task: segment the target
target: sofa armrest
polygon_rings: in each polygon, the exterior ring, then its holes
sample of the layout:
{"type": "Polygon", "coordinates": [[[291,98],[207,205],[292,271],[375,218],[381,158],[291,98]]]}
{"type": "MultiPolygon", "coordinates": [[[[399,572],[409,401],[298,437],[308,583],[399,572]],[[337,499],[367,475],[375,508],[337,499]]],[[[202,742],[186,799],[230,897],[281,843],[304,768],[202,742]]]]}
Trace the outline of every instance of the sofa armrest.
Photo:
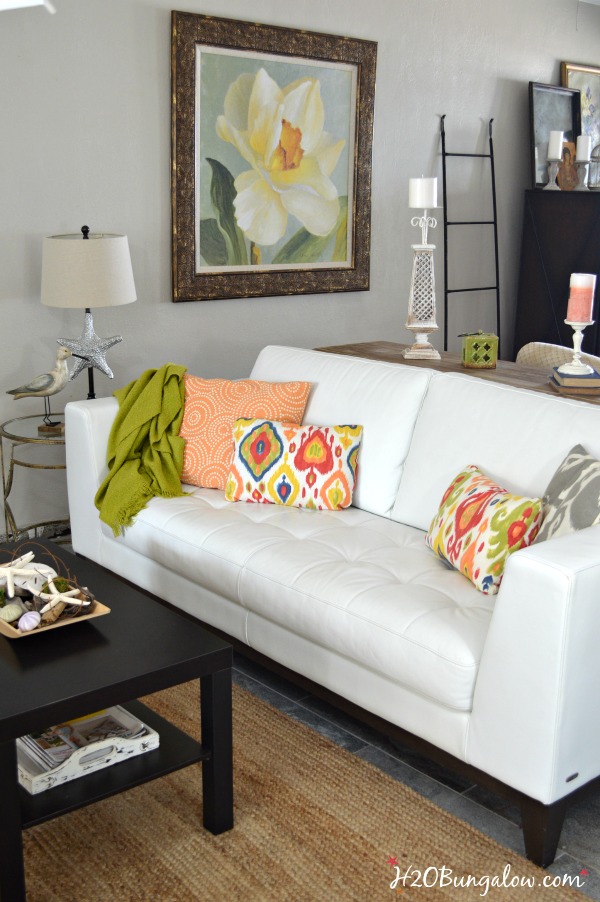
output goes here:
{"type": "Polygon", "coordinates": [[[600,774],[600,707],[597,700],[600,675],[598,628],[600,617],[600,526],[596,526],[524,549],[510,557],[497,599],[483,653],[474,694],[473,711],[466,752],[467,760],[549,805],[600,774]]]}
{"type": "Polygon", "coordinates": [[[118,401],[113,397],[67,403],[65,410],[65,430],[67,483],[73,550],[95,560],[99,560],[101,539],[103,527],[93,500],[97,490],[108,471],[107,462],[107,450],[110,431],[118,409],[118,401]]]}

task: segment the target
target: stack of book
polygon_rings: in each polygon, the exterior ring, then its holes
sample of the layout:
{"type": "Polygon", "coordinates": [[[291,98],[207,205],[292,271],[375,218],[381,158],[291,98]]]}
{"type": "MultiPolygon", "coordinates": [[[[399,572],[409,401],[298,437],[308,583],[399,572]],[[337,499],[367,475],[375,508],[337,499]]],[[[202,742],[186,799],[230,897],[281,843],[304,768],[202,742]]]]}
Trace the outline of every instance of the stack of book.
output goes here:
{"type": "Polygon", "coordinates": [[[600,374],[594,371],[580,375],[564,374],[560,373],[558,368],[554,368],[550,381],[551,385],[558,391],[564,394],[571,395],[579,395],[583,397],[591,397],[600,396],[600,374]]]}

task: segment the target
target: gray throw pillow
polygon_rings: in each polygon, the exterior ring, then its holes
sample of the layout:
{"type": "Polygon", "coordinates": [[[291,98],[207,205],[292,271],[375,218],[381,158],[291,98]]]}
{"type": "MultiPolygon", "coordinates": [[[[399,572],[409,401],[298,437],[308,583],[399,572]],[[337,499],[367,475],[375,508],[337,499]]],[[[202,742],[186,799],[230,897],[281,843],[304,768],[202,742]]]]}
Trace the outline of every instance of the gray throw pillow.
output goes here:
{"type": "Polygon", "coordinates": [[[544,519],[535,540],[536,543],[548,539],[573,532],[600,523],[600,461],[589,455],[581,444],[573,447],[552,478],[544,494],[544,519]]]}

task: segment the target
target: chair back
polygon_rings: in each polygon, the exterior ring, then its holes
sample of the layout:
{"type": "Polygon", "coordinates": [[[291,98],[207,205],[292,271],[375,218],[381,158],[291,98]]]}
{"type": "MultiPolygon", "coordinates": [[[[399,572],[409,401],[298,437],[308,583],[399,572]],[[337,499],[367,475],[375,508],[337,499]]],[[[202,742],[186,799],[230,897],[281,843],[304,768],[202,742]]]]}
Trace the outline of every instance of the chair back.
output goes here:
{"type": "MultiPolygon", "coordinates": [[[[517,364],[534,366],[542,368],[552,368],[572,360],[573,354],[573,349],[558,345],[540,342],[530,342],[522,347],[517,354],[516,359],[517,364]]],[[[600,357],[582,353],[581,360],[598,371],[600,370],[600,357]]]]}

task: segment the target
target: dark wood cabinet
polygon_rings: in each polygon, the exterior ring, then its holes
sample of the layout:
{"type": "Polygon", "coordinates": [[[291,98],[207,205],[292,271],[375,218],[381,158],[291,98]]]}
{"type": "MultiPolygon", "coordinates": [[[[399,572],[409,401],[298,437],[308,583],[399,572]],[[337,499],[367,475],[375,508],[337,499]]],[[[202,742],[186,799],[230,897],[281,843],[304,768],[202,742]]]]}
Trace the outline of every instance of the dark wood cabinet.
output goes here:
{"type": "MultiPolygon", "coordinates": [[[[536,189],[525,191],[523,230],[513,358],[521,347],[530,341],[541,341],[572,347],[572,329],[564,323],[568,301],[570,275],[575,272],[600,274],[600,191],[564,192],[536,189]]],[[[595,324],[585,329],[582,349],[591,354],[600,355],[600,276],[597,281],[594,308],[595,324]]]]}

